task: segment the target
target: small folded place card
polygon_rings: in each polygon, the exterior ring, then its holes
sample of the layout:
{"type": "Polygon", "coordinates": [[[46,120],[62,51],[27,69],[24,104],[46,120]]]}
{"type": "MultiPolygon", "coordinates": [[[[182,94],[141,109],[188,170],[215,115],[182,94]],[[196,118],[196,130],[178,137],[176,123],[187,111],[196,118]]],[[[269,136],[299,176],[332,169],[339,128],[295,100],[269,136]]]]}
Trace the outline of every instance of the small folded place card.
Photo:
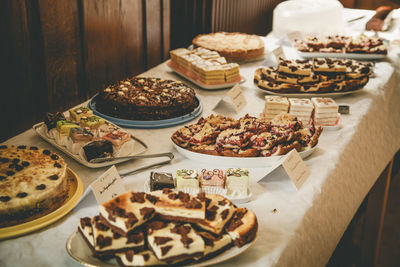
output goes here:
{"type": "Polygon", "coordinates": [[[222,114],[229,115],[233,113],[237,113],[239,112],[246,106],[247,102],[245,97],[239,84],[236,84],[233,88],[229,90],[227,94],[219,101],[213,109],[215,111],[222,114]]]}
{"type": "Polygon", "coordinates": [[[279,62],[279,58],[287,59],[286,58],[286,57],[282,46],[279,46],[279,47],[273,50],[272,52],[274,55],[277,61],[278,62],[279,62]]]}
{"type": "Polygon", "coordinates": [[[108,201],[117,196],[126,192],[125,187],[117,170],[114,164],[111,168],[110,168],[90,185],[97,201],[99,205],[100,205],[108,201]]]}
{"type": "Polygon", "coordinates": [[[265,176],[257,182],[262,182],[268,180],[268,178],[277,175],[283,175],[289,178],[293,183],[298,190],[301,187],[309,176],[310,172],[309,168],[307,167],[297,151],[293,149],[276,162],[276,164],[272,167],[270,172],[265,176]]]}

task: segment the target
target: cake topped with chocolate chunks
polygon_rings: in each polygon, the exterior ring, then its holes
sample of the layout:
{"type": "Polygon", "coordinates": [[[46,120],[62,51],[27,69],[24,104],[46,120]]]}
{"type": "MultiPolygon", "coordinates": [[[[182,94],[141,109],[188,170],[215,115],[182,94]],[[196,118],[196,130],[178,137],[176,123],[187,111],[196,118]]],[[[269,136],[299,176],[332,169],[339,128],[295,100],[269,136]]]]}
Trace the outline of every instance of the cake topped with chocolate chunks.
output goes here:
{"type": "Polygon", "coordinates": [[[156,203],[156,211],[159,217],[165,220],[177,221],[190,222],[197,222],[205,219],[205,193],[200,193],[196,196],[191,195],[187,193],[181,191],[177,192],[170,189],[163,189],[162,191],[158,191],[152,192],[160,198],[156,203]]]}
{"type": "Polygon", "coordinates": [[[136,192],[130,191],[118,196],[105,203],[100,206],[100,217],[103,223],[119,234],[126,236],[128,232],[136,228],[151,219],[155,214],[155,204],[159,198],[151,194],[147,194],[143,192],[136,192]]]}
{"type": "Polygon", "coordinates": [[[66,173],[67,167],[63,159],[58,155],[46,149],[42,149],[35,146],[28,146],[22,145],[16,146],[0,145],[0,227],[4,227],[21,223],[34,219],[49,213],[62,205],[68,196],[68,181],[66,173]]]}
{"type": "Polygon", "coordinates": [[[158,259],[163,261],[184,260],[203,256],[205,246],[202,238],[193,228],[189,223],[164,222],[160,221],[154,221],[149,223],[147,233],[148,246],[154,253],[158,259]]]}
{"type": "Polygon", "coordinates": [[[192,112],[199,104],[195,96],[195,91],[191,88],[179,81],[167,80],[156,78],[135,77],[129,78],[109,86],[100,92],[96,105],[98,111],[107,115],[118,118],[132,120],[160,120],[178,117],[192,112]]]}
{"type": "Polygon", "coordinates": [[[206,218],[202,221],[196,225],[204,229],[217,235],[221,234],[224,228],[227,223],[231,218],[235,212],[236,209],[232,202],[220,195],[215,194],[211,195],[206,195],[206,201],[207,205],[206,210],[206,218]]]}
{"type": "Polygon", "coordinates": [[[226,232],[230,235],[234,243],[237,247],[241,247],[249,242],[255,238],[257,233],[258,228],[258,224],[256,215],[252,211],[245,208],[238,208],[235,214],[229,223],[226,228],[226,232]]]}

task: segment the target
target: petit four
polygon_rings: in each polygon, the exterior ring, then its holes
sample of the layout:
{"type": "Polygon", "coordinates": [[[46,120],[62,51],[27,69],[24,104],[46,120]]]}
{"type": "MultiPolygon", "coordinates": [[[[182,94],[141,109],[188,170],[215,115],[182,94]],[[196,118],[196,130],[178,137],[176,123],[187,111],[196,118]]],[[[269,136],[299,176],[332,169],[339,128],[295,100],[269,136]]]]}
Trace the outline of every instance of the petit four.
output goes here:
{"type": "Polygon", "coordinates": [[[164,172],[151,172],[150,179],[150,190],[152,191],[161,190],[165,188],[169,188],[173,189],[175,186],[174,180],[172,174],[164,172]]]}
{"type": "Polygon", "coordinates": [[[92,132],[86,128],[72,128],[70,132],[69,139],[68,137],[67,147],[71,152],[75,154],[79,154],[80,151],[83,146],[87,143],[93,140],[93,136],[94,136],[92,132]]]}
{"type": "Polygon", "coordinates": [[[247,169],[243,168],[229,168],[226,172],[226,187],[228,191],[228,194],[236,194],[241,196],[245,196],[248,194],[249,180],[249,172],[247,169]]]}
{"type": "Polygon", "coordinates": [[[44,121],[47,127],[48,132],[54,128],[56,128],[58,120],[59,121],[66,121],[66,119],[63,113],[58,112],[54,114],[47,112],[46,113],[46,117],[45,115],[44,121]]]}
{"type": "Polygon", "coordinates": [[[88,162],[89,161],[93,159],[107,157],[111,157],[113,154],[114,150],[111,142],[107,140],[96,140],[98,141],[93,141],[89,143],[84,146],[83,147],[84,154],[88,162]]]}
{"type": "Polygon", "coordinates": [[[70,134],[71,129],[76,128],[77,128],[80,126],[76,123],[71,121],[63,120],[61,121],[57,121],[57,125],[56,128],[57,132],[55,135],[56,142],[61,145],[67,146],[68,140],[68,138],[70,134]]]}
{"type": "Polygon", "coordinates": [[[80,123],[82,126],[83,127],[88,127],[91,129],[96,129],[100,126],[104,124],[105,124],[105,120],[99,117],[94,115],[93,116],[87,117],[85,116],[81,117],[80,122],[80,123]]]}
{"type": "Polygon", "coordinates": [[[338,120],[338,111],[339,107],[338,106],[334,100],[330,98],[312,98],[311,100],[315,108],[314,116],[314,120],[315,124],[325,126],[333,126],[337,124],[338,120]]]}
{"type": "Polygon", "coordinates": [[[218,169],[209,170],[203,169],[200,176],[200,184],[202,188],[207,187],[215,187],[224,188],[225,184],[225,178],[222,170],[218,169]]]}
{"type": "Polygon", "coordinates": [[[289,109],[289,102],[287,98],[279,96],[265,96],[265,111],[264,109],[265,114],[265,118],[268,122],[269,121],[275,117],[277,115],[281,113],[287,113],[289,109]]]}
{"type": "Polygon", "coordinates": [[[179,189],[188,188],[199,188],[199,185],[198,174],[196,170],[192,170],[182,169],[181,170],[177,170],[176,179],[176,187],[179,191],[179,189]]]}
{"type": "Polygon", "coordinates": [[[310,100],[308,99],[290,98],[288,99],[290,104],[289,114],[293,116],[298,118],[306,126],[310,125],[310,121],[314,107],[310,100]]]}
{"type": "Polygon", "coordinates": [[[110,141],[113,145],[114,147],[119,148],[124,144],[129,141],[131,137],[129,133],[120,130],[116,130],[102,136],[102,139],[110,141]]]}
{"type": "Polygon", "coordinates": [[[87,107],[77,107],[79,108],[70,109],[69,112],[71,120],[72,120],[76,122],[80,122],[81,118],[84,117],[89,117],[93,115],[93,111],[91,110],[87,107]]]}

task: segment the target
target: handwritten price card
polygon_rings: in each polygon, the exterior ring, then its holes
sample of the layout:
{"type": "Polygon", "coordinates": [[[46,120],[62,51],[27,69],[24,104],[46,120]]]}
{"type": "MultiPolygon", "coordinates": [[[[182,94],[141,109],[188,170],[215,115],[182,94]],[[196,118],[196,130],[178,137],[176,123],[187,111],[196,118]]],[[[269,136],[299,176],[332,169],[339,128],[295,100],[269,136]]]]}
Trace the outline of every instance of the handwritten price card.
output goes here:
{"type": "Polygon", "coordinates": [[[100,205],[125,192],[126,192],[125,188],[123,184],[120,176],[115,166],[113,166],[108,170],[90,185],[94,194],[99,205],[100,205]]]}

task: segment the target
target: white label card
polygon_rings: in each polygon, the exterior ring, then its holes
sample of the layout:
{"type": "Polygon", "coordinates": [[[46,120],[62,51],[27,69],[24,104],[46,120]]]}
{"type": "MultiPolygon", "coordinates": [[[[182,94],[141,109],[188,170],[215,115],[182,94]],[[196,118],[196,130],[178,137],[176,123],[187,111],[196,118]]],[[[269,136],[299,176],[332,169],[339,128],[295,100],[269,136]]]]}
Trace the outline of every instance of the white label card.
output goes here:
{"type": "Polygon", "coordinates": [[[126,192],[125,187],[117,170],[115,166],[113,166],[109,169],[90,185],[98,203],[100,205],[108,201],[117,196],[126,192]]]}
{"type": "Polygon", "coordinates": [[[229,90],[227,94],[231,100],[233,104],[236,111],[237,112],[238,112],[243,109],[246,105],[247,103],[246,99],[243,94],[242,90],[239,84],[237,84],[230,90],[229,90]]]}
{"type": "Polygon", "coordinates": [[[225,96],[221,99],[218,102],[213,109],[215,111],[221,114],[225,115],[230,116],[240,111],[246,106],[247,102],[245,97],[239,84],[236,84],[233,88],[229,90],[225,96]]]}
{"type": "Polygon", "coordinates": [[[281,58],[286,59],[284,51],[282,46],[279,46],[279,47],[273,50],[272,52],[274,55],[277,61],[278,62],[279,62],[279,58],[281,58]]]}
{"type": "Polygon", "coordinates": [[[258,181],[259,182],[268,180],[268,177],[275,175],[284,175],[289,178],[293,183],[298,190],[301,187],[309,176],[310,174],[310,169],[307,167],[297,151],[294,149],[288,153],[279,160],[278,160],[276,165],[272,168],[270,173],[269,173],[258,181]]]}

